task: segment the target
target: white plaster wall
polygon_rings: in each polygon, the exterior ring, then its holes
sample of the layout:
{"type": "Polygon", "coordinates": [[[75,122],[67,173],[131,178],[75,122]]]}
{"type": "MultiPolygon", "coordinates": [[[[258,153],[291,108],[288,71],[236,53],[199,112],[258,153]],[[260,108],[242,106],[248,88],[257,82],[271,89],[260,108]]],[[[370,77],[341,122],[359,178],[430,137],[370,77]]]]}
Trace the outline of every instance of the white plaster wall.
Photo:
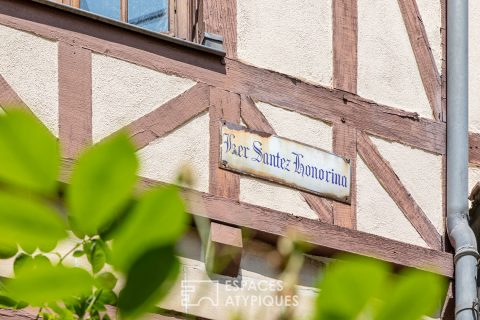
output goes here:
{"type": "Polygon", "coordinates": [[[264,115],[275,131],[277,135],[296,141],[304,143],[330,152],[332,151],[333,135],[332,126],[325,122],[321,121],[290,111],[262,102],[255,103],[259,109],[264,115]]]}
{"type": "Polygon", "coordinates": [[[276,0],[237,0],[237,53],[240,60],[253,65],[287,74],[303,80],[328,86],[332,86],[332,17],[331,0],[284,0],[280,2],[276,0]]]}
{"type": "Polygon", "coordinates": [[[421,117],[433,118],[427,97],[425,93],[413,52],[397,1],[371,0],[358,0],[358,95],[368,98],[380,103],[418,113],[421,117]]]}
{"type": "Polygon", "coordinates": [[[480,45],[479,47],[480,39],[480,1],[468,1],[469,9],[469,130],[476,132],[480,132],[480,45]]]}
{"type": "Polygon", "coordinates": [[[441,38],[441,0],[417,0],[417,4],[426,32],[427,36],[439,74],[441,74],[442,59],[441,38]]]}
{"type": "Polygon", "coordinates": [[[190,121],[176,130],[161,138],[157,139],[139,151],[138,153],[141,163],[140,175],[149,178],[166,182],[175,183],[179,170],[184,166],[188,166],[192,171],[195,182],[193,188],[203,192],[208,192],[209,188],[209,113],[204,113],[190,121]]]}
{"type": "Polygon", "coordinates": [[[442,212],[442,157],[417,149],[397,143],[387,141],[373,136],[372,139],[382,155],[391,165],[397,175],[408,191],[436,228],[440,234],[443,234],[445,229],[444,218],[442,212]]]}
{"type": "Polygon", "coordinates": [[[54,135],[58,136],[58,48],[57,43],[37,36],[8,27],[0,25],[0,73],[20,97],[30,108],[54,135]]]}
{"type": "MultiPolygon", "coordinates": [[[[278,135],[292,140],[302,142],[327,151],[332,151],[332,128],[329,124],[277,107],[258,101],[257,106],[272,126],[278,135]]],[[[259,179],[242,176],[240,178],[240,201],[246,202],[273,209],[312,219],[318,219],[317,215],[309,206],[301,194],[297,190],[259,179]]]]}
{"type": "Polygon", "coordinates": [[[299,191],[288,187],[262,180],[245,176],[240,176],[240,201],[276,210],[311,219],[318,220],[318,216],[309,206],[299,191]]]}
{"type": "Polygon", "coordinates": [[[428,246],[387,193],[360,157],[357,155],[357,165],[356,169],[357,181],[357,229],[366,232],[404,242],[425,247],[429,247],[428,246]]]}
{"type": "Polygon", "coordinates": [[[127,125],[131,122],[152,111],[166,102],[174,98],[190,88],[196,83],[192,80],[164,74],[144,67],[113,58],[97,54],[92,54],[92,132],[94,141],[98,141],[106,136],[127,125]]]}
{"type": "Polygon", "coordinates": [[[477,182],[480,182],[480,167],[473,166],[469,166],[468,171],[468,193],[469,195],[471,191],[477,182]]]}

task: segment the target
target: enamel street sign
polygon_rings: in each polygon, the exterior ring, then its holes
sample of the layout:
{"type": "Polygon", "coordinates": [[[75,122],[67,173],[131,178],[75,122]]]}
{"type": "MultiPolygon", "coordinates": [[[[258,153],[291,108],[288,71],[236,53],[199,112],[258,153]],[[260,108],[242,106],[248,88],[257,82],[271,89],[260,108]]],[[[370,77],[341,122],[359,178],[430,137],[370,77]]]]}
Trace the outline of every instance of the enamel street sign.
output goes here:
{"type": "Polygon", "coordinates": [[[221,126],[220,160],[219,166],[224,169],[244,174],[290,186],[306,191],[350,204],[351,167],[349,159],[342,158],[326,151],[281,137],[265,133],[249,130],[242,126],[222,121],[221,126]]]}

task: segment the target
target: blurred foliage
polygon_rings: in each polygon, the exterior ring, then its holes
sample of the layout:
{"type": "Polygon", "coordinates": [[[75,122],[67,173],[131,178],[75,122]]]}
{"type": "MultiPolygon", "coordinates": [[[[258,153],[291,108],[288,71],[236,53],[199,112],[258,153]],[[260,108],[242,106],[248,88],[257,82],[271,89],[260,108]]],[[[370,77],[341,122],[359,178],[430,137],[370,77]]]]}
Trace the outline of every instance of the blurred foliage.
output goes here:
{"type": "MultiPolygon", "coordinates": [[[[152,309],[169,291],[176,280],[180,267],[174,245],[189,225],[189,219],[177,187],[173,186],[153,188],[145,192],[134,191],[139,163],[133,146],[126,135],[121,133],[106,139],[85,151],[74,164],[70,180],[64,185],[58,183],[61,165],[58,141],[34,116],[13,110],[0,117],[0,259],[14,258],[14,277],[0,282],[0,307],[23,308],[29,305],[39,307],[39,315],[45,319],[90,319],[107,320],[106,305],[117,306],[122,319],[136,319],[152,309]],[[89,269],[68,266],[65,262],[70,256],[88,261],[89,269]],[[72,232],[76,237],[66,253],[55,252],[59,241],[73,237],[72,232]],[[120,286],[117,280],[118,274],[125,280],[120,286]]],[[[343,256],[328,265],[318,285],[319,292],[312,317],[319,320],[417,320],[438,310],[445,287],[444,281],[434,274],[417,270],[406,270],[399,273],[392,272],[390,265],[376,260],[349,256],[343,256]]],[[[310,250],[297,234],[279,240],[276,260],[282,270],[280,277],[284,284],[283,295],[294,295],[304,260],[304,252],[310,250]]],[[[192,181],[191,173],[185,171],[177,180],[180,184],[192,181]]],[[[287,308],[280,319],[294,319],[294,310],[287,308]]]]}
{"type": "Polygon", "coordinates": [[[320,292],[316,301],[315,319],[324,320],[352,320],[356,319],[369,320],[420,320],[426,315],[431,315],[438,311],[442,302],[442,297],[446,292],[446,282],[442,277],[428,272],[415,269],[406,269],[398,273],[393,273],[389,264],[376,260],[354,256],[341,256],[326,268],[324,277],[319,284],[320,292]]]}
{"type": "Polygon", "coordinates": [[[123,319],[134,319],[151,310],[173,285],[179,270],[179,263],[175,250],[175,244],[190,223],[177,187],[172,186],[153,188],[143,193],[134,190],[137,180],[138,161],[134,148],[126,134],[121,133],[106,139],[85,151],[74,164],[70,180],[64,186],[58,182],[61,167],[59,146],[56,138],[34,117],[22,111],[13,109],[0,117],[0,259],[14,258],[14,278],[0,281],[0,307],[23,308],[29,305],[39,307],[39,315],[45,319],[110,319],[106,312],[106,305],[116,305],[123,319]],[[65,261],[69,256],[86,260],[90,266],[89,270],[66,265],[65,261]],[[74,237],[72,246],[63,254],[55,251],[60,241],[70,238],[74,237]],[[127,280],[124,285],[118,286],[117,275],[127,280]]]}

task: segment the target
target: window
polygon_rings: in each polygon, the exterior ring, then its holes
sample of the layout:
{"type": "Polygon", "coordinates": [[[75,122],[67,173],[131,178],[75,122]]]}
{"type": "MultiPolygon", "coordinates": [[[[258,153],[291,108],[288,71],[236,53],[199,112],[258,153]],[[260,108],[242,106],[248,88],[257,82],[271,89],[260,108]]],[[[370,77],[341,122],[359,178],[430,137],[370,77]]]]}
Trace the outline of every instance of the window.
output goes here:
{"type": "Polygon", "coordinates": [[[68,5],[102,16],[121,21],[155,32],[166,33],[176,37],[191,41],[196,41],[197,37],[197,22],[198,0],[52,0],[68,5]]]}

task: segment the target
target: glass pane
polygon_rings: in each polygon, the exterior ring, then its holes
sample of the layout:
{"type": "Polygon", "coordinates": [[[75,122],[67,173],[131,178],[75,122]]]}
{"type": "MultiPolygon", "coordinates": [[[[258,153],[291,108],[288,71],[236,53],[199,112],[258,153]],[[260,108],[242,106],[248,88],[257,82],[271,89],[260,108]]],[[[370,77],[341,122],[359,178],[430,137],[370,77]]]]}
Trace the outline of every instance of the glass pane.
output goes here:
{"type": "Polygon", "coordinates": [[[103,16],[114,19],[120,20],[120,0],[80,0],[80,8],[87,11],[103,16]]]}
{"type": "Polygon", "coordinates": [[[128,23],[157,32],[168,32],[168,0],[128,0],[128,23]]]}

